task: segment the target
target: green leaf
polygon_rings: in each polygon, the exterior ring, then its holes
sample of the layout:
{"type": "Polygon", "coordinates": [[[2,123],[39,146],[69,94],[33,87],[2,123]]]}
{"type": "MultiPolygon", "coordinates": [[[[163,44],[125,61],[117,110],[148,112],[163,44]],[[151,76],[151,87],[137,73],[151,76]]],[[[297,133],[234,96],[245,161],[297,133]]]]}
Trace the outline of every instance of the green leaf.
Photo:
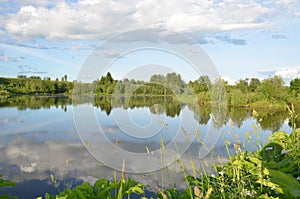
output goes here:
{"type": "Polygon", "coordinates": [[[282,149],[286,149],[286,146],[285,148],[288,138],[289,138],[289,134],[288,134],[285,132],[277,132],[273,133],[270,137],[269,135],[268,140],[273,141],[271,142],[275,142],[279,144],[284,148],[282,149]]]}
{"type": "Polygon", "coordinates": [[[264,160],[271,161],[271,160],[276,161],[280,161],[282,159],[283,155],[281,153],[284,147],[282,144],[275,142],[271,142],[265,145],[260,153],[260,154],[264,160]]]}
{"type": "Polygon", "coordinates": [[[118,199],[122,199],[122,194],[123,196],[122,191],[123,186],[122,188],[122,182],[121,185],[118,191],[117,199],[118,197],[118,199]]]}
{"type": "Polygon", "coordinates": [[[280,171],[273,170],[269,170],[270,177],[270,181],[279,185],[282,189],[284,193],[284,198],[300,198],[300,183],[292,176],[288,174],[286,174],[280,171]]]}
{"type": "Polygon", "coordinates": [[[4,180],[2,179],[2,175],[0,175],[0,187],[13,186],[17,185],[15,183],[8,180],[4,180]]]}
{"type": "Polygon", "coordinates": [[[138,184],[140,185],[134,186],[136,187],[131,187],[128,192],[130,195],[130,193],[143,194],[144,192],[143,188],[142,190],[142,185],[138,184]]]}
{"type": "Polygon", "coordinates": [[[1,194],[0,199],[17,199],[17,197],[8,195],[9,194],[4,194],[6,195],[2,195],[1,194]]]}

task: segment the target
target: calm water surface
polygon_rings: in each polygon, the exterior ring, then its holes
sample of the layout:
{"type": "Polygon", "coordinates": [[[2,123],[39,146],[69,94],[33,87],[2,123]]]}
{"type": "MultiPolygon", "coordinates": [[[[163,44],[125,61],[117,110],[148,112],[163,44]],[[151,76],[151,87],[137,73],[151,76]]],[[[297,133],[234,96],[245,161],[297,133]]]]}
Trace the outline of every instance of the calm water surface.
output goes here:
{"type": "MultiPolygon", "coordinates": [[[[162,138],[167,146],[176,137],[177,147],[184,149],[187,137],[183,132],[194,132],[198,129],[200,140],[207,140],[209,146],[210,138],[221,133],[221,137],[217,140],[214,150],[215,156],[211,159],[211,153],[204,157],[199,158],[199,144],[196,137],[188,138],[192,142],[190,146],[180,158],[188,172],[192,174],[191,161],[198,167],[209,170],[204,164],[212,165],[218,155],[224,162],[228,154],[225,148],[223,138],[233,143],[239,142],[244,143],[246,150],[257,150],[258,139],[264,142],[272,132],[280,130],[287,132],[291,131],[286,110],[248,109],[224,107],[219,111],[223,114],[216,115],[213,107],[196,107],[192,104],[181,104],[172,99],[160,98],[151,98],[113,99],[102,97],[88,103],[84,100],[77,100],[74,106],[70,98],[28,97],[0,98],[0,172],[4,178],[16,182],[18,186],[11,188],[0,188],[0,194],[7,193],[23,198],[33,198],[42,195],[46,192],[55,194],[67,187],[73,187],[85,181],[93,183],[100,178],[107,178],[112,180],[115,173],[119,178],[121,174],[103,163],[99,159],[106,161],[115,156],[117,151],[107,150],[106,144],[117,145],[118,149],[134,153],[159,152],[162,138]],[[96,154],[88,153],[89,147],[93,149],[99,127],[104,137],[99,147],[96,154]],[[83,110],[78,118],[81,122],[76,124],[78,128],[86,128],[85,134],[81,134],[82,142],[77,132],[73,115],[75,110],[80,110],[83,110]],[[98,126],[90,125],[90,115],[85,115],[86,107],[94,111],[98,126]],[[55,182],[51,182],[51,175],[55,177],[55,182]],[[249,135],[252,137],[251,141],[247,140],[249,135]]],[[[169,166],[168,169],[154,171],[146,174],[125,174],[146,185],[149,191],[156,191],[155,187],[165,186],[176,183],[178,188],[184,187],[182,170],[178,161],[169,166]]],[[[128,171],[138,171],[143,169],[142,161],[128,159],[128,171]]],[[[229,147],[230,153],[234,154],[234,148],[231,143],[229,147]]],[[[155,169],[157,165],[146,165],[155,169]]]]}

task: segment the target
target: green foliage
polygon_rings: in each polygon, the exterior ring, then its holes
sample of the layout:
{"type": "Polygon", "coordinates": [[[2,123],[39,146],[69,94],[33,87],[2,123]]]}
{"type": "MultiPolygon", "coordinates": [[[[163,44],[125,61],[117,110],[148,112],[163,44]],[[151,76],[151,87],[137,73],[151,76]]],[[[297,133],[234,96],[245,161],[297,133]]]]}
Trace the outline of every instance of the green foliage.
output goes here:
{"type": "Polygon", "coordinates": [[[66,75],[62,80],[64,81],[51,81],[48,77],[43,80],[38,76],[32,76],[28,78],[27,77],[23,75],[17,77],[19,78],[0,78],[0,91],[5,91],[6,93],[13,94],[56,94],[69,93],[70,91],[73,87],[73,82],[69,82],[65,81],[66,75]]]}
{"type": "Polygon", "coordinates": [[[183,93],[184,89],[184,84],[182,80],[180,75],[175,73],[170,73],[165,76],[163,75],[154,75],[150,77],[150,82],[139,81],[133,80],[124,79],[123,81],[118,81],[113,79],[110,73],[107,73],[107,75],[101,77],[101,79],[94,82],[96,85],[96,89],[95,91],[97,95],[113,95],[111,94],[118,95],[141,95],[145,96],[150,95],[174,95],[174,94],[178,95],[183,93]]]}
{"type": "Polygon", "coordinates": [[[115,86],[116,86],[117,82],[115,79],[114,81],[110,73],[109,72],[105,75],[107,76],[102,76],[100,80],[95,82],[96,86],[96,91],[94,91],[98,94],[104,94],[109,95],[113,94],[115,86]]]}
{"type": "Polygon", "coordinates": [[[177,187],[172,187],[174,188],[171,188],[157,192],[156,197],[159,199],[183,199],[192,198],[192,197],[191,193],[187,190],[189,189],[183,189],[185,190],[181,191],[177,189],[175,188],[177,187]]]}
{"type": "Polygon", "coordinates": [[[2,175],[0,173],[0,187],[13,186],[15,186],[15,183],[7,180],[2,179],[2,175]]]}
{"type": "Polygon", "coordinates": [[[10,93],[6,90],[0,90],[0,96],[8,96],[9,94],[10,93]]]}
{"type": "MultiPolygon", "coordinates": [[[[144,194],[143,185],[140,184],[135,181],[128,178],[127,182],[126,180],[122,179],[118,181],[110,181],[105,179],[97,180],[93,186],[86,182],[82,183],[82,184],[77,186],[73,189],[72,190],[68,188],[63,192],[59,193],[58,195],[54,195],[46,194],[45,197],[47,199],[87,199],[85,198],[94,199],[98,198],[105,199],[121,199],[125,197],[130,198],[130,195],[135,194],[141,195],[144,194]]],[[[36,198],[41,199],[41,197],[36,198]]]]}
{"type": "Polygon", "coordinates": [[[7,107],[17,107],[18,110],[35,109],[45,108],[49,108],[52,106],[61,107],[63,110],[67,111],[67,105],[73,104],[72,103],[72,99],[68,97],[62,96],[56,97],[36,96],[16,96],[14,97],[0,98],[0,107],[4,106],[7,107]]]}
{"type": "Polygon", "coordinates": [[[255,92],[258,87],[259,87],[261,83],[259,79],[257,78],[251,78],[249,85],[249,87],[250,91],[255,92]]]}
{"type": "MultiPolygon", "coordinates": [[[[15,186],[15,183],[7,180],[2,179],[2,175],[0,173],[0,188],[3,187],[11,186],[15,186]]],[[[0,199],[17,199],[17,197],[14,197],[7,194],[3,194],[5,195],[0,195],[0,199]]]]}
{"type": "Polygon", "coordinates": [[[249,90],[248,80],[239,80],[236,84],[236,88],[238,89],[243,93],[247,93],[249,90]]]}
{"type": "Polygon", "coordinates": [[[297,97],[299,95],[300,91],[300,79],[298,78],[295,79],[290,82],[290,90],[292,94],[293,97],[297,97]]]}
{"type": "Polygon", "coordinates": [[[197,94],[201,92],[208,92],[210,87],[211,87],[211,82],[208,76],[201,76],[196,80],[194,82],[190,81],[189,84],[194,90],[195,94],[197,94]]]}
{"type": "Polygon", "coordinates": [[[230,89],[229,95],[228,104],[234,106],[246,106],[248,103],[248,101],[245,94],[243,94],[241,90],[237,89],[232,89],[231,91],[230,89]]]}
{"type": "Polygon", "coordinates": [[[291,135],[281,132],[276,132],[269,138],[270,142],[265,145],[261,150],[250,153],[245,152],[235,145],[238,154],[231,157],[229,161],[223,166],[215,164],[217,176],[204,174],[197,178],[191,176],[187,178],[191,187],[197,187],[201,193],[206,193],[211,189],[212,198],[284,198],[300,198],[300,184],[297,179],[299,176],[299,143],[300,137],[299,130],[295,130],[291,135]],[[297,155],[293,153],[296,151],[297,155]]]}
{"type": "Polygon", "coordinates": [[[166,79],[164,75],[158,74],[154,74],[156,75],[152,75],[150,79],[150,83],[163,84],[165,83],[166,79]]]}
{"type": "Polygon", "coordinates": [[[277,100],[280,101],[286,101],[287,96],[288,96],[287,90],[281,77],[277,76],[276,76],[263,80],[261,84],[258,89],[258,92],[263,94],[265,98],[266,99],[272,102],[277,100]]]}
{"type": "Polygon", "coordinates": [[[129,79],[119,80],[114,80],[109,71],[106,75],[91,83],[79,82],[68,82],[67,74],[63,76],[60,81],[57,79],[54,81],[47,77],[42,80],[40,77],[36,76],[27,77],[19,74],[18,78],[0,78],[0,96],[6,96],[10,94],[53,94],[72,93],[77,96],[82,95],[99,95],[130,96],[134,95],[139,96],[175,96],[187,101],[197,101],[201,104],[210,105],[217,105],[221,103],[223,105],[261,107],[272,107],[279,106],[283,107],[292,104],[300,104],[300,79],[296,78],[290,82],[290,87],[285,87],[281,77],[277,76],[271,77],[261,81],[255,78],[240,80],[234,85],[230,85],[225,81],[221,79],[210,80],[208,76],[200,76],[196,81],[190,81],[187,85],[182,79],[180,75],[175,73],[168,73],[166,76],[159,74],[152,75],[148,83],[140,80],[129,79]]]}

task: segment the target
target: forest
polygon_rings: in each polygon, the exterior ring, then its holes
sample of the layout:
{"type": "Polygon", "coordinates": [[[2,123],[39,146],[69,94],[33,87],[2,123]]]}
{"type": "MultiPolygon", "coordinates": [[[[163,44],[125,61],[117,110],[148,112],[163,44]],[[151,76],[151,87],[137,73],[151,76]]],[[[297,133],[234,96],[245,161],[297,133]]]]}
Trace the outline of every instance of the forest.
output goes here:
{"type": "Polygon", "coordinates": [[[56,80],[52,80],[48,77],[43,79],[41,77],[37,76],[32,76],[28,77],[24,75],[20,75],[15,78],[0,77],[0,95],[11,95],[34,94],[57,94],[70,93],[75,83],[67,81],[67,75],[64,75],[59,81],[58,77],[56,80]]]}
{"type": "Polygon", "coordinates": [[[42,78],[38,76],[27,77],[21,74],[16,78],[12,78],[0,77],[0,96],[29,94],[42,95],[62,94],[69,95],[85,95],[83,94],[102,96],[172,96],[177,97],[179,101],[189,101],[196,98],[200,104],[207,105],[213,104],[214,99],[213,95],[216,90],[221,93],[227,105],[231,106],[250,107],[267,107],[284,106],[294,104],[295,106],[300,105],[300,79],[296,78],[290,81],[289,85],[285,85],[283,79],[279,76],[274,76],[261,80],[257,78],[249,78],[238,80],[235,85],[230,85],[222,79],[210,80],[208,76],[201,76],[196,80],[185,83],[179,74],[173,73],[169,73],[165,75],[158,74],[152,75],[149,81],[144,81],[131,79],[117,80],[113,79],[109,71],[106,75],[91,83],[83,83],[75,81],[67,81],[67,74],[60,79],[52,80],[49,78],[42,78]]]}

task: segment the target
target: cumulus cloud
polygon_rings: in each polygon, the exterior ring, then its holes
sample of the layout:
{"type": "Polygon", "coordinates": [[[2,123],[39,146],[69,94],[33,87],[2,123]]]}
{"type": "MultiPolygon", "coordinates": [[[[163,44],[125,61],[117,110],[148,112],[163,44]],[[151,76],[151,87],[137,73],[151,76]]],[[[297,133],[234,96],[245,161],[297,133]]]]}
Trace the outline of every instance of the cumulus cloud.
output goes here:
{"type": "Polygon", "coordinates": [[[233,79],[229,77],[225,76],[224,77],[220,77],[230,85],[234,85],[236,81],[233,79]]]}
{"type": "Polygon", "coordinates": [[[297,67],[286,67],[280,68],[268,69],[264,69],[258,72],[261,74],[271,76],[273,75],[280,76],[285,79],[293,79],[299,77],[300,77],[300,66],[295,66],[297,67]]]}
{"type": "Polygon", "coordinates": [[[277,0],[276,3],[281,6],[288,7],[294,6],[298,1],[299,0],[277,0]]]}
{"type": "Polygon", "coordinates": [[[54,3],[55,2],[59,2],[56,0],[37,0],[39,1],[33,0],[14,0],[15,4],[17,5],[24,6],[31,5],[39,7],[42,7],[47,6],[54,3]]]}
{"type": "Polygon", "coordinates": [[[124,1],[98,1],[82,0],[74,3],[67,3],[63,1],[58,2],[52,6],[46,6],[48,1],[44,1],[38,5],[35,4],[30,1],[19,9],[17,13],[7,15],[4,20],[4,29],[14,38],[21,41],[36,38],[43,38],[53,40],[63,40],[67,39],[74,40],[80,39],[85,40],[98,39],[102,39],[115,33],[128,30],[147,27],[160,28],[164,28],[184,33],[229,31],[241,29],[258,28],[264,27],[269,24],[262,19],[272,13],[272,9],[258,2],[253,1],[247,2],[240,0],[228,0],[220,2],[215,2],[207,0],[198,3],[192,0],[186,1],[147,1],[149,0],[137,1],[132,0],[124,1]]]}
{"type": "MultiPolygon", "coordinates": [[[[4,139],[0,139],[0,144],[5,143],[3,148],[0,148],[0,158],[3,170],[2,174],[11,176],[12,180],[16,182],[21,182],[30,179],[50,179],[50,174],[53,174],[56,180],[64,180],[71,178],[83,179],[89,181],[95,181],[95,178],[104,178],[111,179],[115,174],[120,175],[121,173],[113,170],[105,166],[101,166],[103,164],[95,160],[92,155],[85,150],[79,140],[76,141],[52,139],[45,141],[40,141],[31,137],[24,135],[8,141],[4,139]]],[[[160,171],[147,176],[136,174],[130,174],[130,177],[146,185],[156,186],[157,180],[161,175],[160,171]]],[[[198,157],[198,147],[195,143],[189,152],[185,154],[181,157],[183,163],[186,169],[190,172],[192,172],[191,162],[193,158],[198,157]]],[[[182,181],[183,177],[181,164],[176,163],[168,167],[168,174],[177,180],[179,186],[183,186],[185,185],[182,181]]],[[[127,166],[135,167],[136,164],[142,164],[143,159],[138,159],[130,163],[127,160],[126,165],[127,166]]],[[[215,153],[224,159],[226,156],[222,148],[216,148],[215,153]]],[[[215,160],[212,160],[209,155],[207,158],[203,159],[211,166],[215,160]]],[[[102,151],[104,156],[110,155],[110,152],[102,151]]],[[[194,163],[196,167],[200,167],[200,161],[194,163]]],[[[40,133],[36,135],[40,137],[42,136],[46,136],[40,133]]],[[[107,143],[102,143],[106,145],[107,143]]]]}

